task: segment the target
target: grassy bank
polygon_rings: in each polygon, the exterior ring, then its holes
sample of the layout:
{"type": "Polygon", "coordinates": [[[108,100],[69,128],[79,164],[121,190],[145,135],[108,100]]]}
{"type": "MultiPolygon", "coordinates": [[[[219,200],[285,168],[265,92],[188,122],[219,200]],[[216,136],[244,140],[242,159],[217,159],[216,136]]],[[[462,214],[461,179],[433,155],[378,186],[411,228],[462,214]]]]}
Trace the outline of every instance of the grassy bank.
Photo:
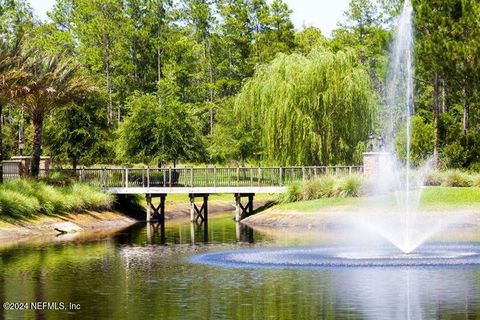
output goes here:
{"type": "Polygon", "coordinates": [[[112,205],[114,200],[113,196],[105,193],[98,188],[89,185],[76,183],[66,186],[55,186],[49,185],[44,182],[33,180],[14,180],[3,183],[0,187],[0,219],[8,220],[13,219],[18,220],[31,218],[37,215],[53,215],[71,212],[79,212],[87,210],[98,210],[109,209],[112,205]]]}
{"type": "MultiPolygon", "coordinates": [[[[425,187],[422,192],[420,203],[420,208],[428,210],[433,209],[452,208],[456,207],[477,206],[480,208],[480,187],[425,187]]],[[[305,212],[314,212],[319,210],[345,208],[358,206],[367,201],[368,197],[336,197],[334,198],[325,198],[313,200],[287,203],[281,203],[275,207],[275,210],[279,210],[305,212]]],[[[393,196],[380,197],[383,203],[394,202],[393,196]]]]}

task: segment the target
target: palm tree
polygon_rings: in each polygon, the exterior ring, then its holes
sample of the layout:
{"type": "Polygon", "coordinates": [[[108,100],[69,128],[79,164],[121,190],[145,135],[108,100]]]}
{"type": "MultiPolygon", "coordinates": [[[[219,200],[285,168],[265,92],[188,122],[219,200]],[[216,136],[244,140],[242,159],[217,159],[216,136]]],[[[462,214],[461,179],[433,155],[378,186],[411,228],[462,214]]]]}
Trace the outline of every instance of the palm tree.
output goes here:
{"type": "MultiPolygon", "coordinates": [[[[27,74],[21,67],[22,64],[26,55],[22,55],[22,41],[20,40],[12,44],[7,41],[0,41],[0,115],[1,117],[3,107],[24,95],[29,91],[27,74]]],[[[0,182],[3,182],[3,166],[2,162],[3,158],[3,153],[2,122],[0,117],[0,182]]]]}
{"type": "Polygon", "coordinates": [[[26,65],[25,69],[28,71],[28,76],[31,80],[28,93],[24,96],[23,101],[24,110],[31,117],[33,125],[33,151],[30,171],[32,176],[38,176],[43,139],[43,123],[45,116],[57,109],[79,100],[87,94],[96,90],[96,86],[93,83],[90,78],[83,74],[81,67],[74,59],[63,54],[57,55],[45,53],[37,50],[26,65]]]}

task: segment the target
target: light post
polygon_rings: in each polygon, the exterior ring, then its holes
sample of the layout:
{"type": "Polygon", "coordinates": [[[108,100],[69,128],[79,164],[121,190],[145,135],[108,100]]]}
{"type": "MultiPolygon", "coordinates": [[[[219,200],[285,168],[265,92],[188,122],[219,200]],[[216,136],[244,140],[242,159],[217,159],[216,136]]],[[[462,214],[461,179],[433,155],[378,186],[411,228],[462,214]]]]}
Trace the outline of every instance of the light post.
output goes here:
{"type": "Polygon", "coordinates": [[[18,146],[19,152],[19,156],[22,156],[23,154],[24,145],[23,140],[23,125],[20,125],[19,128],[18,146]]]}
{"type": "Polygon", "coordinates": [[[381,152],[384,148],[384,141],[383,137],[379,135],[377,139],[379,144],[379,149],[381,152]]]}
{"type": "Polygon", "coordinates": [[[369,138],[369,142],[368,149],[369,152],[373,152],[374,144],[375,137],[373,133],[371,134],[370,134],[368,138],[369,138]]]}

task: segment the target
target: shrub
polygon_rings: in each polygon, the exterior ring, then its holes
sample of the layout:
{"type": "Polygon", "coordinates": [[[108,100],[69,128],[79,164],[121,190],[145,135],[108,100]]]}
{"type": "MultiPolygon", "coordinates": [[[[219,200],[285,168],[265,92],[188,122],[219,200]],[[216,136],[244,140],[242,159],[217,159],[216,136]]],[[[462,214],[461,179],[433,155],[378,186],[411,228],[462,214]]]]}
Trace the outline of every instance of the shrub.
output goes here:
{"type": "Polygon", "coordinates": [[[302,200],[310,200],[317,199],[321,197],[320,193],[321,185],[321,181],[318,179],[312,179],[314,180],[309,180],[304,183],[301,188],[301,194],[302,200]]]}
{"type": "Polygon", "coordinates": [[[74,211],[80,211],[90,209],[101,209],[110,208],[113,202],[113,196],[105,193],[98,188],[84,184],[74,184],[70,186],[62,187],[49,185],[44,182],[35,180],[12,180],[0,185],[0,214],[15,217],[28,217],[40,213],[50,215],[74,211]]]}
{"type": "Polygon", "coordinates": [[[472,174],[471,179],[471,186],[474,187],[480,187],[480,174],[472,174]]]}
{"type": "Polygon", "coordinates": [[[86,209],[101,208],[106,209],[111,208],[114,199],[112,195],[102,192],[99,188],[84,184],[77,183],[71,187],[71,191],[73,195],[77,195],[81,200],[81,209],[86,209]]]}
{"type": "Polygon", "coordinates": [[[355,175],[353,176],[340,178],[332,176],[325,176],[307,181],[302,184],[296,183],[290,185],[287,190],[288,191],[281,196],[281,202],[293,202],[303,200],[310,200],[333,197],[355,197],[361,195],[363,184],[363,179],[361,175],[355,175]]]}
{"type": "Polygon", "coordinates": [[[286,192],[280,196],[280,202],[286,203],[295,202],[301,200],[302,195],[300,183],[293,183],[288,186],[288,187],[286,192]]]}
{"type": "Polygon", "coordinates": [[[332,197],[336,195],[337,195],[336,181],[335,177],[330,176],[326,176],[318,179],[318,198],[323,198],[332,197]]]}
{"type": "Polygon", "coordinates": [[[357,197],[361,195],[362,188],[363,186],[363,181],[360,175],[355,175],[345,178],[342,182],[341,180],[341,185],[339,195],[342,197],[357,197]]]}
{"type": "Polygon", "coordinates": [[[441,158],[443,165],[447,168],[459,168],[463,166],[465,162],[465,149],[458,141],[451,144],[447,145],[443,148],[442,159],[441,158]]]}
{"type": "Polygon", "coordinates": [[[40,204],[36,198],[25,195],[15,191],[9,190],[0,190],[0,214],[16,218],[25,218],[33,216],[36,212],[40,210],[40,204]]]}
{"type": "Polygon", "coordinates": [[[43,181],[48,184],[52,185],[61,186],[67,186],[73,184],[76,180],[76,178],[73,172],[67,172],[69,171],[64,172],[58,171],[52,171],[46,176],[41,178],[41,181],[43,181]]]}
{"type": "Polygon", "coordinates": [[[424,183],[425,186],[439,186],[441,185],[444,178],[444,174],[442,172],[438,171],[433,171],[428,174],[424,183]]]}
{"type": "Polygon", "coordinates": [[[467,187],[471,185],[471,177],[466,173],[459,170],[451,170],[444,173],[444,177],[442,181],[441,186],[448,187],[467,187]]]}

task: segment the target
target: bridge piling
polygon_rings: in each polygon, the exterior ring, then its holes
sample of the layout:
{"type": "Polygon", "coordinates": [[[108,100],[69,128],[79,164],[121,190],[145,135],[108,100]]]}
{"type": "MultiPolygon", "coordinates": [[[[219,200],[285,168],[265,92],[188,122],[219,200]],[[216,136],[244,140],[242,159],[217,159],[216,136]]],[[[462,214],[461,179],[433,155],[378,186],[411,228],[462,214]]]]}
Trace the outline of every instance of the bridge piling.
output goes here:
{"type": "Polygon", "coordinates": [[[235,221],[238,222],[247,217],[253,214],[253,203],[254,195],[256,194],[250,193],[235,193],[236,210],[235,211],[235,221]],[[242,198],[245,198],[243,197],[248,197],[248,201],[245,207],[242,203],[242,198]]]}
{"type": "Polygon", "coordinates": [[[190,195],[189,193],[190,203],[190,208],[191,222],[198,222],[199,218],[202,222],[207,222],[208,220],[208,200],[209,194],[195,194],[191,193],[190,195]],[[203,198],[203,202],[201,207],[199,209],[197,206],[195,202],[195,198],[203,198]]]}
{"type": "Polygon", "coordinates": [[[162,225],[164,225],[165,215],[165,204],[166,194],[146,194],[147,208],[146,217],[146,221],[149,222],[155,219],[158,219],[162,225]],[[160,198],[159,206],[155,206],[152,201],[153,198],[160,198]]]}

